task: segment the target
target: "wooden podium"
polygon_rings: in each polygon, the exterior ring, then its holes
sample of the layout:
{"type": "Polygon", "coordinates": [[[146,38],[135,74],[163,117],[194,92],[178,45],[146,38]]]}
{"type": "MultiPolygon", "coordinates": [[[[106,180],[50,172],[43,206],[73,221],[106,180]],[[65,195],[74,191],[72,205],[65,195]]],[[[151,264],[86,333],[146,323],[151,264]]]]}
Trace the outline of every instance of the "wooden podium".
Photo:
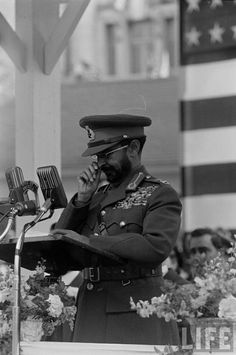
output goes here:
{"type": "MultiPolygon", "coordinates": [[[[89,242],[88,238],[69,230],[65,230],[65,234],[57,234],[41,236],[28,236],[26,234],[22,252],[21,253],[21,266],[30,270],[34,270],[41,258],[46,259],[46,271],[52,275],[57,276],[63,275],[68,271],[83,269],[85,267],[91,266],[91,261],[96,264],[95,266],[103,264],[104,265],[111,265],[122,264],[122,260],[117,256],[104,250],[93,247],[89,242]]],[[[14,256],[17,237],[5,239],[0,245],[0,259],[12,264],[14,263],[14,256]]]]}

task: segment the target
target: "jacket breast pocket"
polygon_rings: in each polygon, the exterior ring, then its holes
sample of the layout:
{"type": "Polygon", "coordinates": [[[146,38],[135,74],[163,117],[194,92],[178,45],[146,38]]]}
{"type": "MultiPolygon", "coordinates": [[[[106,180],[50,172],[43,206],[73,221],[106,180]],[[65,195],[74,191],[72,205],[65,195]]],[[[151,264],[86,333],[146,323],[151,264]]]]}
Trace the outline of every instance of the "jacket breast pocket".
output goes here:
{"type": "Polygon", "coordinates": [[[141,208],[140,207],[136,207],[129,210],[124,210],[116,212],[109,216],[109,219],[106,224],[108,233],[111,235],[123,233],[142,233],[143,227],[143,212],[141,208]]]}
{"type": "Polygon", "coordinates": [[[89,210],[88,216],[85,222],[81,231],[79,232],[85,235],[91,235],[89,234],[93,233],[97,220],[97,216],[98,210],[97,208],[94,208],[89,210]]]}

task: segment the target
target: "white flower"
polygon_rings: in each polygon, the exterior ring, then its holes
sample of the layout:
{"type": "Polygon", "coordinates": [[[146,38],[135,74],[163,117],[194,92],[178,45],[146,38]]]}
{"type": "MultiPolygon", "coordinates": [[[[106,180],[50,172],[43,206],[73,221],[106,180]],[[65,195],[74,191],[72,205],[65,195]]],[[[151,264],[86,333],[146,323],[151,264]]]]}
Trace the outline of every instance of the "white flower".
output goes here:
{"type": "Polygon", "coordinates": [[[236,320],[236,298],[233,296],[231,295],[226,298],[222,299],[219,304],[219,308],[218,317],[221,318],[226,318],[232,320],[236,320]]]}
{"type": "Polygon", "coordinates": [[[67,295],[71,297],[74,297],[76,299],[78,293],[78,289],[79,288],[75,287],[68,286],[66,290],[67,295]]]}
{"type": "Polygon", "coordinates": [[[21,340],[26,341],[31,341],[29,342],[36,341],[40,341],[42,337],[44,334],[42,326],[42,320],[40,319],[35,319],[31,317],[30,317],[26,320],[21,322],[21,340]]]}
{"type": "Polygon", "coordinates": [[[235,261],[235,257],[232,256],[228,258],[228,261],[232,263],[235,261]]]}
{"type": "Polygon", "coordinates": [[[24,302],[27,307],[32,309],[33,308],[37,308],[37,306],[33,301],[33,300],[35,297],[36,296],[28,295],[27,295],[24,300],[24,302]]]}
{"type": "Polygon", "coordinates": [[[22,281],[21,286],[21,296],[24,300],[27,296],[27,294],[30,289],[30,287],[25,280],[24,283],[22,281]]]}
{"type": "Polygon", "coordinates": [[[214,290],[216,289],[217,281],[218,281],[215,275],[213,275],[209,276],[206,280],[206,284],[207,290],[212,291],[210,290],[214,290]]]}
{"type": "Polygon", "coordinates": [[[233,275],[236,275],[236,269],[234,268],[233,268],[229,270],[229,273],[233,275]]]}
{"type": "Polygon", "coordinates": [[[8,300],[8,298],[10,294],[10,293],[9,289],[2,289],[4,290],[0,290],[0,303],[3,303],[8,300]]]}
{"type": "Polygon", "coordinates": [[[165,276],[167,274],[168,270],[168,266],[164,264],[163,266],[162,264],[162,275],[165,276]]]}
{"type": "Polygon", "coordinates": [[[57,295],[52,295],[50,294],[48,300],[47,298],[47,302],[51,303],[50,304],[50,305],[47,310],[48,310],[49,314],[53,317],[59,317],[61,315],[63,308],[63,304],[59,296],[57,295]]]}
{"type": "Polygon", "coordinates": [[[194,278],[194,281],[196,284],[197,285],[200,287],[204,287],[206,282],[205,279],[203,279],[197,276],[197,277],[194,278]]]}
{"type": "Polygon", "coordinates": [[[149,317],[152,313],[148,307],[145,307],[140,309],[138,314],[143,318],[149,318],[149,317]]]}
{"type": "Polygon", "coordinates": [[[143,318],[147,318],[154,313],[154,309],[153,305],[151,305],[148,301],[144,301],[140,300],[135,304],[131,296],[130,301],[131,309],[134,310],[136,310],[138,315],[139,315],[143,318]]]}
{"type": "Polygon", "coordinates": [[[153,297],[151,300],[151,304],[156,305],[157,305],[161,304],[165,302],[167,297],[165,294],[161,294],[161,296],[157,297],[153,297]]]}
{"type": "Polygon", "coordinates": [[[168,322],[172,319],[175,319],[174,315],[170,312],[167,312],[164,316],[166,322],[168,322]]]}
{"type": "Polygon", "coordinates": [[[11,329],[9,324],[6,322],[1,322],[0,325],[0,338],[4,336],[6,333],[10,332],[11,329]]]}
{"type": "Polygon", "coordinates": [[[70,316],[74,317],[75,316],[77,311],[77,307],[73,305],[74,306],[68,306],[64,308],[64,312],[67,317],[67,315],[70,316]]]}

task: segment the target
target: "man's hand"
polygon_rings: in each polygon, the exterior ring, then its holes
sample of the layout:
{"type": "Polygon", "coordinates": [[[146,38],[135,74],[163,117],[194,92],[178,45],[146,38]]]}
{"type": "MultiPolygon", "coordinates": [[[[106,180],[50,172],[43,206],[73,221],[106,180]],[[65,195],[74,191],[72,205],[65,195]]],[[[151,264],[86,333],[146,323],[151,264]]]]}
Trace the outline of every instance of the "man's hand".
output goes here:
{"type": "Polygon", "coordinates": [[[76,238],[78,238],[79,241],[80,239],[80,242],[84,242],[84,244],[89,244],[89,238],[76,232],[72,230],[66,229],[61,229],[57,228],[59,229],[55,229],[50,232],[49,235],[53,236],[56,240],[57,239],[57,235],[62,236],[68,236],[76,238]]]}
{"type": "Polygon", "coordinates": [[[94,162],[78,176],[78,193],[76,201],[79,202],[85,203],[89,201],[96,190],[98,186],[100,179],[101,171],[98,166],[96,162],[94,162]]]}

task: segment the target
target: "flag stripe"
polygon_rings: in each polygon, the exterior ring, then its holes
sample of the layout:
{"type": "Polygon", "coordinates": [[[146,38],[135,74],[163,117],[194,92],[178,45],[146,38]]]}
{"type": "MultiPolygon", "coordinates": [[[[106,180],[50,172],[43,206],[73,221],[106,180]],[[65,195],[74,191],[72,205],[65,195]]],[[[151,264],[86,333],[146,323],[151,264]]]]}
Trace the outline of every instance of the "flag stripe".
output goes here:
{"type": "Polygon", "coordinates": [[[220,62],[195,65],[190,65],[180,68],[180,96],[182,100],[194,100],[212,98],[234,96],[236,92],[236,80],[233,79],[236,78],[236,61],[232,59],[233,60],[227,60],[220,62]]]}
{"type": "Polygon", "coordinates": [[[181,101],[180,105],[181,113],[181,131],[190,130],[195,130],[209,128],[223,127],[232,126],[236,126],[236,96],[232,96],[228,97],[216,98],[210,99],[185,101],[181,101]]]}
{"type": "Polygon", "coordinates": [[[210,165],[182,167],[182,190],[183,196],[194,196],[206,194],[216,194],[229,193],[236,192],[236,163],[231,163],[227,164],[212,164],[210,165]]]}
{"type": "Polygon", "coordinates": [[[206,195],[194,197],[186,197],[184,200],[184,219],[183,221],[186,231],[190,231],[196,228],[210,226],[213,228],[220,227],[232,229],[236,228],[235,217],[236,194],[221,194],[219,195],[206,195]]]}
{"type": "Polygon", "coordinates": [[[229,59],[235,58],[236,56],[236,49],[234,48],[228,48],[227,50],[222,52],[222,50],[217,50],[210,52],[189,54],[186,58],[182,56],[181,63],[183,65],[189,64],[190,65],[195,64],[199,64],[213,61],[217,63],[219,61],[223,61],[229,59]]]}
{"type": "Polygon", "coordinates": [[[186,166],[196,165],[217,164],[222,162],[227,163],[235,162],[236,158],[236,127],[224,127],[222,128],[217,128],[202,130],[184,131],[182,134],[182,140],[184,149],[182,157],[182,164],[186,166]]]}

